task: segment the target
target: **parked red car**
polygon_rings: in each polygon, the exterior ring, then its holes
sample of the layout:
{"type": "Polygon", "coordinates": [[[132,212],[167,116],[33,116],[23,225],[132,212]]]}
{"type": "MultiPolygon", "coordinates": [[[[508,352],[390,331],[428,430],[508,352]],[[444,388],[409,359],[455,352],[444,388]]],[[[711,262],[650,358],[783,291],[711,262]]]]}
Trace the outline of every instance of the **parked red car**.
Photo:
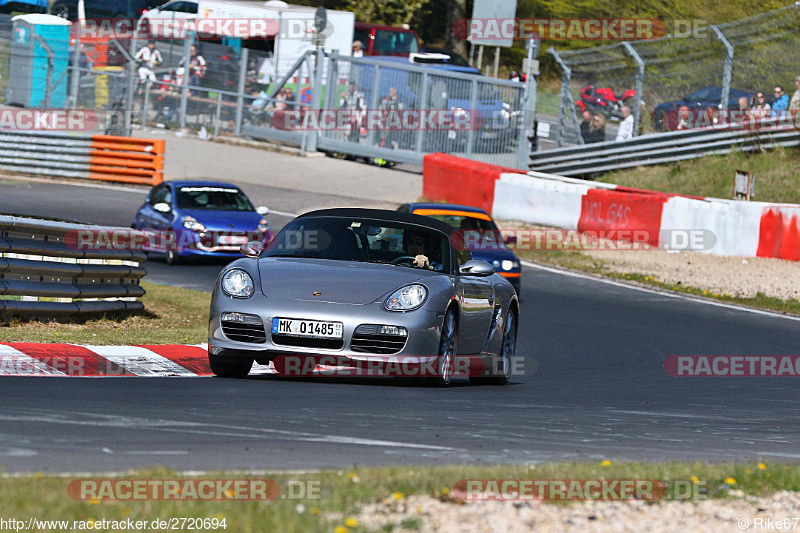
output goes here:
{"type": "Polygon", "coordinates": [[[363,56],[407,56],[411,53],[419,53],[420,48],[418,35],[414,30],[369,23],[355,22],[354,39],[362,42],[363,56]]]}

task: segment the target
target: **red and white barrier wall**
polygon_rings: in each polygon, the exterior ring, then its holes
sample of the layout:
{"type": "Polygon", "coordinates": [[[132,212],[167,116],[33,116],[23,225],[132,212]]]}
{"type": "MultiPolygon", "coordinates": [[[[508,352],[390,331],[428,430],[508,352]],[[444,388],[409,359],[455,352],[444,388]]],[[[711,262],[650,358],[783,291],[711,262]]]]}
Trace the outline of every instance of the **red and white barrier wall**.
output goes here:
{"type": "Polygon", "coordinates": [[[646,230],[651,245],[660,247],[659,237],[664,230],[705,230],[713,233],[715,244],[705,251],[721,255],[779,258],[800,261],[800,206],[685,196],[575,179],[532,171],[527,173],[444,154],[434,154],[424,157],[423,195],[433,201],[442,201],[479,207],[500,219],[518,220],[579,231],[646,230]]]}

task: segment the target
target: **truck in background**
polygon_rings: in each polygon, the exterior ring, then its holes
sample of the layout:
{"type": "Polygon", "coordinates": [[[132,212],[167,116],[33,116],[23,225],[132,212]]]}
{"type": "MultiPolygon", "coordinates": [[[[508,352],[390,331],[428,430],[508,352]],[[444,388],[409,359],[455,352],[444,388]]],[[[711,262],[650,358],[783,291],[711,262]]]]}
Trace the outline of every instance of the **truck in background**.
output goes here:
{"type": "Polygon", "coordinates": [[[415,31],[408,29],[363,22],[355,22],[354,40],[360,41],[363,46],[362,50],[364,56],[398,56],[407,57],[413,53],[418,53],[420,49],[419,38],[415,31]]]}

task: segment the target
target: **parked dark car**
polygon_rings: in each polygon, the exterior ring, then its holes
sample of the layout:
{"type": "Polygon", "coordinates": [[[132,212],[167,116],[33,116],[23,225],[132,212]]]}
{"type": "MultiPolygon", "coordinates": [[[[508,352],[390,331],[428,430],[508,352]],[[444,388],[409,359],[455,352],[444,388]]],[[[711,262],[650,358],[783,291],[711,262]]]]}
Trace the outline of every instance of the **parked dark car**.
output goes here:
{"type": "MultiPolygon", "coordinates": [[[[147,10],[165,3],[166,0],[84,0],[85,18],[126,18],[137,19],[147,10]]],[[[49,9],[51,14],[70,20],[78,19],[78,0],[55,0],[49,9]]]]}
{"type": "MultiPolygon", "coordinates": [[[[670,131],[676,128],[668,118],[675,115],[680,107],[686,106],[691,110],[705,110],[709,108],[718,108],[722,95],[722,86],[708,86],[689,94],[678,100],[658,104],[654,109],[652,121],[654,130],[658,132],[670,131]]],[[[727,110],[738,110],[738,99],[745,96],[749,102],[755,92],[730,88],[727,110]]]]}

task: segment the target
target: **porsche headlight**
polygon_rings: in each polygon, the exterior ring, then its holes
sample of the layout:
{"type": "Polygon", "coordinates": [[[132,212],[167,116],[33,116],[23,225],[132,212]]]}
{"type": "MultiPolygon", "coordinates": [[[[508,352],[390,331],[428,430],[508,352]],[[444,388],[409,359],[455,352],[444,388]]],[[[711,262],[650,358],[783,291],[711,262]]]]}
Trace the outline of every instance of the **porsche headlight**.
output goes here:
{"type": "Polygon", "coordinates": [[[247,272],[241,269],[233,268],[224,274],[221,283],[222,290],[228,295],[237,298],[248,298],[254,294],[254,284],[252,278],[247,272]]]}
{"type": "Polygon", "coordinates": [[[510,260],[503,260],[501,264],[501,268],[505,271],[509,271],[513,269],[514,267],[514,262],[510,260]]]}
{"type": "Polygon", "coordinates": [[[385,309],[392,311],[409,311],[419,308],[426,300],[428,292],[425,286],[418,284],[411,284],[399,289],[389,296],[385,302],[385,309]]]}
{"type": "Polygon", "coordinates": [[[198,232],[203,232],[207,230],[204,225],[196,220],[194,217],[186,216],[182,218],[183,227],[187,228],[187,229],[198,232]]]}

